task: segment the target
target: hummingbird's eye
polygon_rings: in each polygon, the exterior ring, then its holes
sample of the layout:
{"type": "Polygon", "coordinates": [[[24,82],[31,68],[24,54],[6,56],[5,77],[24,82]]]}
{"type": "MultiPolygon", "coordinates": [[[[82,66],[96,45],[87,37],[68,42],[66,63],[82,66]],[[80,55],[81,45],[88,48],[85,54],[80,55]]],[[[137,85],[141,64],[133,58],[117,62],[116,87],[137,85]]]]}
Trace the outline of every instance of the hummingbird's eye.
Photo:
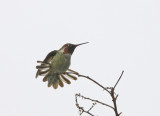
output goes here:
{"type": "Polygon", "coordinates": [[[62,47],[66,47],[65,48],[70,46],[70,44],[66,44],[62,47]]]}
{"type": "Polygon", "coordinates": [[[67,44],[66,47],[69,47],[71,45],[67,44]]]}

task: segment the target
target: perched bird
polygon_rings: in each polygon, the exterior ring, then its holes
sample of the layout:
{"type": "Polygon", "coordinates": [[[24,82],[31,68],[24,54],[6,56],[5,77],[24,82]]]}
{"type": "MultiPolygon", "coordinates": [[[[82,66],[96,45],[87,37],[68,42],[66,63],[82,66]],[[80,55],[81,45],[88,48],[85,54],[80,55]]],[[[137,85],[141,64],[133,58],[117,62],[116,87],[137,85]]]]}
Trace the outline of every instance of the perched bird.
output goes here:
{"type": "Polygon", "coordinates": [[[37,63],[42,63],[39,65],[35,67],[38,69],[36,75],[36,79],[39,76],[44,76],[43,81],[44,82],[48,81],[48,87],[54,86],[52,87],[55,89],[57,89],[59,84],[62,88],[64,86],[63,82],[70,84],[71,83],[69,79],[67,79],[67,77],[74,80],[77,80],[77,78],[71,74],[70,73],[66,73],[66,71],[69,71],[75,74],[79,74],[78,73],[70,69],[69,69],[71,57],[76,47],[85,44],[89,43],[87,41],[86,43],[76,44],[74,44],[68,43],[64,45],[58,50],[51,51],[46,57],[43,61],[37,61],[37,63]]]}

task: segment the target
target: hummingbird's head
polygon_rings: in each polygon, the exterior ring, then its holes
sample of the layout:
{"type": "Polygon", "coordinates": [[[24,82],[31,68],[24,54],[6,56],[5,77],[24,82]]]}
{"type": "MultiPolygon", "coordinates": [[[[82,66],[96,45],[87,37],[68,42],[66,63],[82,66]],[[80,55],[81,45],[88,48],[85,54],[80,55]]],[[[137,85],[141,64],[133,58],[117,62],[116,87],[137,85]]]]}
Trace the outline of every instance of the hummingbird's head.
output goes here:
{"type": "Polygon", "coordinates": [[[62,46],[60,50],[59,51],[63,52],[65,54],[70,53],[68,54],[72,54],[77,46],[89,43],[90,42],[86,42],[84,43],[78,44],[74,44],[68,43],[62,46]]]}

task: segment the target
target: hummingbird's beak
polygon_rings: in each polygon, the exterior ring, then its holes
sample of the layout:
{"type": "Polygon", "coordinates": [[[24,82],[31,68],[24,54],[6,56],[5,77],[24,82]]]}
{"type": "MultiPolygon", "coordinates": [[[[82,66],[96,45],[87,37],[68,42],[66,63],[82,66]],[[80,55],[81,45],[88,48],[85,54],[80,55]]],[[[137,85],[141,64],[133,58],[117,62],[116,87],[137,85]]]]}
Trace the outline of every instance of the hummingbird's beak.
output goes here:
{"type": "Polygon", "coordinates": [[[77,44],[73,44],[70,46],[68,48],[69,53],[71,53],[72,54],[77,46],[78,46],[89,43],[90,42],[84,42],[86,43],[77,44]]]}
{"type": "Polygon", "coordinates": [[[87,42],[83,43],[74,45],[77,47],[77,46],[89,43],[90,42],[87,42]]]}

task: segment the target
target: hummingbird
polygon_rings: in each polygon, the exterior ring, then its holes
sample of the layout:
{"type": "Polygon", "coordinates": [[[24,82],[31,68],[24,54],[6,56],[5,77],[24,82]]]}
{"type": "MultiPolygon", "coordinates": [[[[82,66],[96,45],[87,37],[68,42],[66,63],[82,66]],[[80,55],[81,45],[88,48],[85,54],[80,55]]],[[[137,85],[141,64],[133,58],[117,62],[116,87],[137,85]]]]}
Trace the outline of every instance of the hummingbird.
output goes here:
{"type": "Polygon", "coordinates": [[[73,76],[72,74],[79,74],[76,71],[69,69],[71,62],[71,57],[76,47],[81,45],[89,43],[90,42],[86,42],[84,43],[78,44],[74,44],[68,43],[64,45],[58,50],[51,51],[45,58],[43,61],[38,61],[36,62],[41,64],[37,66],[36,67],[37,71],[36,75],[36,79],[39,76],[44,76],[43,81],[44,82],[48,81],[48,87],[52,87],[51,86],[55,89],[57,89],[59,84],[60,87],[62,87],[64,86],[63,82],[70,84],[71,83],[69,79],[68,78],[72,79],[73,80],[77,80],[77,77],[73,76]],[[73,73],[71,74],[65,72],[67,71],[69,71],[73,73]]]}

